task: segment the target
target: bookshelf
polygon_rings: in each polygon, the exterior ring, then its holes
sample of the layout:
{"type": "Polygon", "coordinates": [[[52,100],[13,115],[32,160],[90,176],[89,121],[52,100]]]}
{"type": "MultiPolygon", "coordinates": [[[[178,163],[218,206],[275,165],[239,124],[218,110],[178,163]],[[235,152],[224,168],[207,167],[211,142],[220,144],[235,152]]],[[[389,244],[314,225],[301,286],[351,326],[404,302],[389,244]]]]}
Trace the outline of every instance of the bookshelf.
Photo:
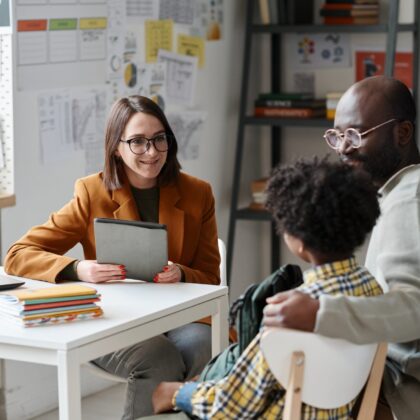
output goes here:
{"type": "Polygon", "coordinates": [[[275,166],[282,160],[281,151],[282,132],[285,127],[331,127],[333,121],[322,118],[310,119],[286,118],[258,118],[248,113],[247,105],[249,100],[250,74],[253,46],[253,38],[261,34],[269,35],[270,48],[271,92],[281,92],[280,76],[282,72],[281,53],[283,35],[289,33],[362,33],[371,34],[378,33],[385,34],[385,60],[384,75],[393,76],[398,33],[404,32],[411,33],[413,38],[413,94],[417,103],[418,91],[419,50],[418,27],[420,19],[419,0],[414,0],[414,16],[413,23],[398,23],[400,0],[389,0],[387,17],[385,21],[375,25],[334,25],[312,24],[293,25],[281,24],[262,24],[254,23],[254,16],[258,9],[258,0],[247,0],[244,45],[243,68],[241,83],[241,93],[235,154],[227,248],[227,265],[228,285],[231,279],[235,240],[235,234],[238,222],[245,220],[271,223],[271,272],[280,266],[280,250],[281,243],[274,230],[274,225],[270,216],[267,212],[238,207],[243,155],[246,130],[249,126],[263,126],[270,127],[271,149],[271,167],[275,166]]]}

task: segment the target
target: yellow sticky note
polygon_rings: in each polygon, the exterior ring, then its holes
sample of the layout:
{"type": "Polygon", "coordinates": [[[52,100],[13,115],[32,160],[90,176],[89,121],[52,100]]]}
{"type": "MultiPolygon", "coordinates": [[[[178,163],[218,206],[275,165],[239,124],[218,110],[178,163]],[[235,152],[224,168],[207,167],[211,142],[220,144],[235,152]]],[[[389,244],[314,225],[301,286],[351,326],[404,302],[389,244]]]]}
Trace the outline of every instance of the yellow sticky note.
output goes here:
{"type": "Polygon", "coordinates": [[[198,65],[200,68],[204,66],[205,60],[205,44],[203,39],[199,37],[196,37],[183,34],[178,35],[177,49],[177,53],[192,56],[198,56],[198,65]]]}
{"type": "Polygon", "coordinates": [[[102,29],[106,29],[107,27],[107,18],[103,17],[104,18],[80,18],[79,25],[80,29],[83,30],[102,29]]]}
{"type": "Polygon", "coordinates": [[[158,50],[161,49],[172,51],[173,35],[173,20],[147,20],[145,23],[145,27],[146,57],[146,62],[156,62],[157,58],[158,50]]]}

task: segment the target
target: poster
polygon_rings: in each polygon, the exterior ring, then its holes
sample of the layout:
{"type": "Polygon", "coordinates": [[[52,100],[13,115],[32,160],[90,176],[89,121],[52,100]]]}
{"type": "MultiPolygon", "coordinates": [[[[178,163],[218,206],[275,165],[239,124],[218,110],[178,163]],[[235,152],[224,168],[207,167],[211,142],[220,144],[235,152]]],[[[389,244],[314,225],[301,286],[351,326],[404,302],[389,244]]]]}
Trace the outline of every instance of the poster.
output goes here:
{"type": "MultiPolygon", "coordinates": [[[[356,81],[362,80],[364,78],[384,74],[385,64],[385,51],[355,51],[356,77],[356,81]]],[[[410,52],[396,52],[395,58],[394,77],[402,82],[412,90],[413,85],[413,54],[410,52]]]]}
{"type": "Polygon", "coordinates": [[[290,35],[291,39],[290,45],[291,51],[291,55],[296,68],[301,69],[329,68],[340,67],[350,67],[350,42],[348,34],[340,34],[328,33],[326,34],[294,34],[290,35]]]}

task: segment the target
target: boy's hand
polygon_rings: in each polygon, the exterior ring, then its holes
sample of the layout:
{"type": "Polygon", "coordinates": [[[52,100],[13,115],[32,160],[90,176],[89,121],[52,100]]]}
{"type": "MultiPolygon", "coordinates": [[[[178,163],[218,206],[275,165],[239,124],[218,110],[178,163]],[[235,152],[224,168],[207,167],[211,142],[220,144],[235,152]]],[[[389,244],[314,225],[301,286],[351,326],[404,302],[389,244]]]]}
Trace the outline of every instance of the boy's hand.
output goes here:
{"type": "Polygon", "coordinates": [[[155,414],[157,414],[173,410],[174,408],[172,403],[173,397],[175,393],[183,384],[182,382],[161,382],[156,388],[153,393],[152,398],[153,409],[155,414]]]}

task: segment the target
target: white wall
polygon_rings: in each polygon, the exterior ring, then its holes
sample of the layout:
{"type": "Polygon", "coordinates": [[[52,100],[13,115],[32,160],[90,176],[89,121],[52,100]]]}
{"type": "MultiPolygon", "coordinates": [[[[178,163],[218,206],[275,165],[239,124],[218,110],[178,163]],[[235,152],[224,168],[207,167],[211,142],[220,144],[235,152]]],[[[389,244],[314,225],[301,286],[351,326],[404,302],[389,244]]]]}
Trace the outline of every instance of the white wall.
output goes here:
{"type": "MultiPolygon", "coordinates": [[[[227,0],[225,4],[225,16],[223,40],[219,42],[206,42],[206,65],[198,74],[196,97],[197,108],[208,112],[200,148],[201,160],[185,162],[183,170],[211,182],[215,196],[220,238],[226,239],[231,185],[232,167],[236,131],[242,61],[244,19],[243,2],[239,0],[227,0]]],[[[15,188],[17,203],[15,207],[2,211],[2,244],[3,256],[7,251],[8,247],[35,224],[43,223],[51,212],[57,210],[72,197],[74,181],[85,174],[82,159],[78,161],[73,159],[46,166],[41,165],[39,159],[40,146],[37,116],[36,91],[17,93],[15,101],[15,188]]],[[[6,395],[9,420],[30,418],[53,408],[57,403],[55,368],[14,362],[6,362],[6,395]]],[[[110,383],[94,380],[87,375],[83,377],[85,392],[92,392],[110,383]]],[[[93,73],[87,83],[97,84],[98,79],[93,73]]],[[[75,250],[74,255],[80,255],[80,250],[75,250]]],[[[252,268],[257,273],[258,267],[252,268]]],[[[248,254],[254,253],[252,248],[248,254]]],[[[243,272],[249,271],[244,267],[243,272]]]]}

